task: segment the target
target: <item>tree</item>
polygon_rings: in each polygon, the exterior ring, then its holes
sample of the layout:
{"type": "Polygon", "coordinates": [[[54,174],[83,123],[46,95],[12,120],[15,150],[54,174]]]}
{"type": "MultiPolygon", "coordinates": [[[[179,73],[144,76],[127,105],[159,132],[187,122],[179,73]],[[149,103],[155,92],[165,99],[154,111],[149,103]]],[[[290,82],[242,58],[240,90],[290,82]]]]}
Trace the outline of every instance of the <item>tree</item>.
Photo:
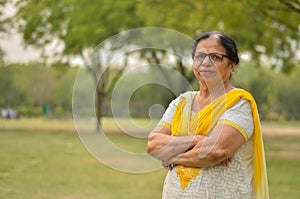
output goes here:
{"type": "Polygon", "coordinates": [[[257,0],[235,1],[227,0],[223,1],[217,0],[204,0],[200,2],[189,0],[180,1],[174,0],[166,1],[150,0],[148,1],[142,1],[138,8],[139,13],[145,20],[146,26],[154,26],[158,25],[177,30],[194,37],[205,31],[212,30],[218,30],[223,31],[235,38],[240,48],[241,52],[251,54],[253,60],[257,60],[256,65],[260,66],[265,65],[287,72],[295,66],[300,61],[296,54],[300,48],[300,15],[299,11],[300,7],[298,0],[257,0]]]}
{"type": "Polygon", "coordinates": [[[299,61],[299,56],[296,55],[299,53],[300,45],[299,39],[300,35],[300,4],[298,0],[282,0],[270,1],[272,0],[257,2],[248,0],[249,5],[253,6],[257,11],[261,19],[262,20],[258,21],[263,23],[262,35],[263,35],[262,39],[261,44],[265,49],[264,51],[266,55],[270,57],[271,67],[279,69],[286,73],[290,72],[297,64],[299,61]]]}
{"type": "Polygon", "coordinates": [[[13,93],[13,91],[16,91],[16,87],[13,81],[14,79],[14,74],[12,69],[8,67],[0,67],[0,80],[1,78],[0,90],[2,94],[0,97],[0,107],[4,107],[6,106],[13,105],[15,104],[11,104],[15,102],[14,98],[15,98],[16,93],[13,93]]]}
{"type": "MultiPolygon", "coordinates": [[[[9,2],[9,0],[1,0],[0,3],[0,33],[5,33],[7,30],[6,23],[7,25],[7,17],[5,13],[5,7],[9,2]]],[[[0,47],[0,67],[4,66],[5,64],[4,59],[5,57],[5,53],[1,46],[0,47]]],[[[0,34],[0,39],[2,39],[3,35],[4,34],[0,34]]]]}
{"type": "MultiPolygon", "coordinates": [[[[141,1],[136,0],[128,1],[93,0],[89,1],[69,0],[53,0],[49,1],[31,0],[17,1],[16,6],[18,10],[11,23],[16,24],[16,28],[22,33],[24,41],[29,45],[33,45],[43,49],[45,54],[49,53],[46,49],[50,44],[57,43],[57,51],[51,54],[51,60],[55,59],[65,62],[76,56],[80,57],[93,78],[94,83],[98,85],[96,93],[98,106],[97,111],[98,120],[100,120],[103,100],[121,74],[124,70],[125,63],[117,73],[111,73],[107,70],[103,71],[103,67],[106,63],[101,54],[96,53],[93,61],[87,59],[93,48],[102,41],[124,30],[145,26],[158,26],[173,29],[194,37],[207,30],[219,30],[227,33],[237,40],[240,47],[241,52],[250,54],[258,67],[264,65],[284,71],[289,71],[298,63],[299,59],[296,54],[300,44],[299,23],[300,19],[298,1],[276,0],[248,0],[244,1],[220,0],[206,0],[200,1],[184,0],[180,1],[176,0],[162,1],[155,0],[141,1]],[[111,74],[117,75],[111,78],[111,74]],[[98,78],[100,73],[102,77],[98,78]]],[[[189,81],[193,81],[191,71],[179,56],[176,61],[177,69],[186,76],[189,81]]],[[[148,60],[160,61],[157,56],[164,53],[151,50],[143,54],[149,56],[148,60]]],[[[101,51],[112,52],[123,46],[121,41],[118,45],[105,47],[101,51]]],[[[172,49],[176,51],[183,51],[183,49],[172,49]]]]}
{"type": "MultiPolygon", "coordinates": [[[[98,85],[96,93],[97,115],[99,122],[102,114],[103,101],[112,86],[107,83],[108,79],[104,77],[110,72],[103,69],[105,63],[100,54],[94,53],[97,56],[89,60],[89,56],[93,48],[99,43],[113,35],[118,33],[123,30],[141,26],[139,19],[135,13],[135,5],[137,1],[123,1],[97,0],[87,1],[65,0],[59,0],[46,1],[33,0],[29,1],[18,1],[16,4],[18,11],[14,17],[14,21],[17,26],[18,30],[22,33],[24,41],[29,45],[33,45],[45,50],[43,55],[47,56],[46,47],[56,42],[58,47],[63,46],[63,50],[57,52],[51,55],[52,61],[55,56],[58,61],[67,61],[75,56],[80,57],[83,61],[85,66],[93,78],[94,83],[98,85]]],[[[112,51],[121,46],[112,46],[101,50],[112,51]]],[[[120,73],[124,70],[121,67],[120,73]]]]}

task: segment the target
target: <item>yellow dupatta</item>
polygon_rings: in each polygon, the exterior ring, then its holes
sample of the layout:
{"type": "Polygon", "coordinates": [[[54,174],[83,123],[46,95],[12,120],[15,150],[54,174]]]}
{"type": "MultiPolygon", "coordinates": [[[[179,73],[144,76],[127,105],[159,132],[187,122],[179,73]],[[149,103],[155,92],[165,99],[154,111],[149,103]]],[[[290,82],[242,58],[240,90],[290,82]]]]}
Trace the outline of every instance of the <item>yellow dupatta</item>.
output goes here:
{"type": "MultiPolygon", "coordinates": [[[[221,115],[238,101],[242,98],[248,100],[251,106],[254,123],[254,188],[256,199],[268,199],[269,197],[267,176],[264,152],[261,129],[257,106],[255,101],[251,94],[244,90],[240,89],[233,89],[215,100],[210,104],[199,112],[191,119],[191,108],[196,92],[187,92],[183,94],[181,99],[176,108],[172,122],[171,130],[173,136],[182,136],[199,134],[200,135],[207,135],[217,123],[221,115]]],[[[183,190],[187,187],[189,183],[197,177],[200,173],[201,168],[196,168],[186,167],[179,165],[176,171],[177,176],[179,179],[183,190]]],[[[244,135],[245,139],[249,138],[244,135]]]]}

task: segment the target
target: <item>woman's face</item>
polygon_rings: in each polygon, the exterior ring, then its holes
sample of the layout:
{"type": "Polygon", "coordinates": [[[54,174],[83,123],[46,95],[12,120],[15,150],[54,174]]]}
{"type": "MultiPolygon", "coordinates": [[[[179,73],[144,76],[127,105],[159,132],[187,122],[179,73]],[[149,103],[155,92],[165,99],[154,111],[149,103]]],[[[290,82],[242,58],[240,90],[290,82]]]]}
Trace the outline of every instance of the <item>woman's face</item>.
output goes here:
{"type": "Polygon", "coordinates": [[[200,82],[200,83],[213,86],[222,83],[226,83],[229,79],[232,72],[235,66],[235,63],[225,56],[227,55],[226,50],[218,41],[217,36],[213,36],[199,42],[197,46],[193,64],[194,72],[195,75],[200,82]],[[209,53],[211,57],[207,55],[203,60],[204,55],[209,53]],[[210,54],[215,52],[216,54],[210,54]]]}

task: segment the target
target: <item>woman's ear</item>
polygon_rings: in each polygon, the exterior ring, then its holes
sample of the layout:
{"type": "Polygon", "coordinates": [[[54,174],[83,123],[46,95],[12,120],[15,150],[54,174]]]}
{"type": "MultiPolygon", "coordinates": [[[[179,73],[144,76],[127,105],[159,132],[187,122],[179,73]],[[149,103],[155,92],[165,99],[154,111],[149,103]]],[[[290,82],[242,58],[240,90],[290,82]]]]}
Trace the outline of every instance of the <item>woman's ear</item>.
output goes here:
{"type": "Polygon", "coordinates": [[[233,61],[231,61],[230,66],[233,71],[234,69],[236,65],[237,64],[233,61]]]}

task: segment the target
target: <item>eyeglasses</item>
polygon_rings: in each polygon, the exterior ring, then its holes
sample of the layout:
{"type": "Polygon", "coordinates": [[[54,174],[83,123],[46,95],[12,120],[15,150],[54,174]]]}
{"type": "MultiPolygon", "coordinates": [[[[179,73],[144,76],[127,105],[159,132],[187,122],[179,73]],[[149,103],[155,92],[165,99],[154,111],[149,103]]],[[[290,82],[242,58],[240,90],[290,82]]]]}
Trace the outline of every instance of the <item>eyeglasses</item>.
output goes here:
{"type": "Polygon", "coordinates": [[[200,52],[196,53],[194,57],[194,61],[196,61],[200,63],[200,62],[202,63],[206,57],[207,56],[209,56],[209,58],[212,62],[217,63],[221,62],[223,61],[223,57],[226,57],[232,60],[232,58],[227,55],[226,55],[219,53],[211,53],[207,54],[205,53],[200,52]]]}

